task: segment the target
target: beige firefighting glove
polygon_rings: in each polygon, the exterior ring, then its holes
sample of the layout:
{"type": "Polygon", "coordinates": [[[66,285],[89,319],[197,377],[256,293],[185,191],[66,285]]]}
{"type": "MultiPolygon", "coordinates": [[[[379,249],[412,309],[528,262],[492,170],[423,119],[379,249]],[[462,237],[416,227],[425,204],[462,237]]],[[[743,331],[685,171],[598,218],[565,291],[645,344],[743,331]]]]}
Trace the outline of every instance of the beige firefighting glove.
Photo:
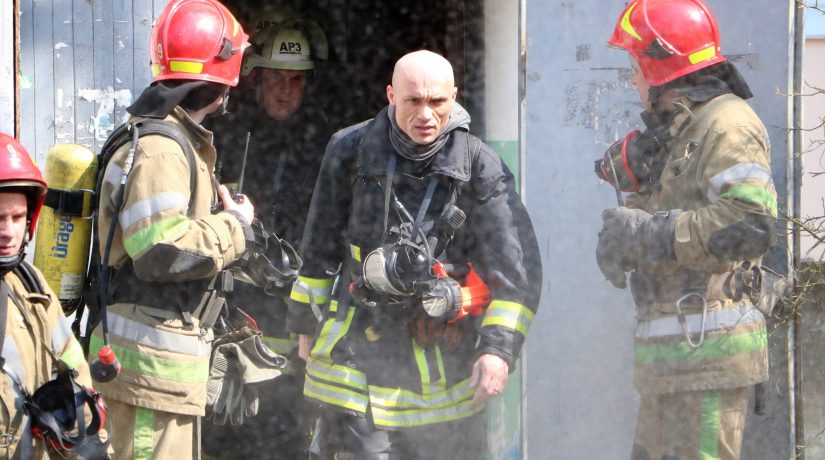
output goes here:
{"type": "Polygon", "coordinates": [[[213,350],[209,381],[207,385],[207,410],[216,425],[224,425],[228,419],[232,425],[241,425],[246,417],[251,417],[257,414],[258,406],[258,393],[256,384],[278,377],[286,361],[284,357],[273,352],[261,341],[260,332],[252,335],[246,334],[228,335],[218,339],[213,350]]]}

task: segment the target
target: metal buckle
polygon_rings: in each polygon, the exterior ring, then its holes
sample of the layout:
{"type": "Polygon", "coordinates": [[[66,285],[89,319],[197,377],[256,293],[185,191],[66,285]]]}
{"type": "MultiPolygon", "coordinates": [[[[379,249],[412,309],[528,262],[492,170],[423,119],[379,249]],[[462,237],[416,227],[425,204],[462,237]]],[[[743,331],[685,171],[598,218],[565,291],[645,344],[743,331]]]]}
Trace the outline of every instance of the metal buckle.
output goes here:
{"type": "Polygon", "coordinates": [[[705,327],[708,306],[707,301],[704,295],[696,292],[691,292],[684,295],[675,302],[677,313],[677,317],[688,344],[694,350],[700,348],[704,341],[705,327]],[[686,321],[686,318],[682,310],[682,303],[693,297],[697,297],[701,299],[703,305],[702,312],[702,319],[699,334],[698,342],[693,342],[690,331],[686,321]]]}
{"type": "Polygon", "coordinates": [[[12,435],[8,433],[3,433],[1,434],[0,435],[0,447],[4,448],[8,448],[9,447],[19,439],[16,438],[12,435]]]}

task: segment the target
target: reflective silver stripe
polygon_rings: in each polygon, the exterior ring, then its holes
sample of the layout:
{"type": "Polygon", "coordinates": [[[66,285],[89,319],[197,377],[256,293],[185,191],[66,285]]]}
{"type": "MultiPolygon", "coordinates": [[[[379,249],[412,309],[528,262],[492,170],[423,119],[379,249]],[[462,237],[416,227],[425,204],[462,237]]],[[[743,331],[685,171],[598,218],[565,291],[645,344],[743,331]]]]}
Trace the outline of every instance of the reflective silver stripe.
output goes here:
{"type": "Polygon", "coordinates": [[[305,379],[304,392],[305,396],[325,403],[363,413],[366,411],[369,400],[367,396],[341,387],[316,381],[308,374],[305,379]]]}
{"type": "MultiPolygon", "coordinates": [[[[343,321],[339,321],[333,318],[326,321],[323,326],[315,345],[310,353],[314,357],[330,357],[332,350],[337,343],[348,331],[355,312],[355,307],[349,307],[346,319],[343,321]]],[[[333,300],[333,304],[338,305],[333,300]]]]}
{"type": "MultiPolygon", "coordinates": [[[[705,331],[708,332],[754,322],[764,321],[764,316],[752,305],[746,304],[736,308],[731,308],[708,312],[705,325],[705,331]]],[[[649,321],[638,321],[635,338],[644,340],[659,337],[684,335],[676,315],[649,321]]],[[[698,313],[685,315],[688,330],[697,332],[701,329],[702,314],[698,313]]]]}
{"type": "Polygon", "coordinates": [[[116,187],[120,184],[122,172],[122,168],[118,165],[114,163],[110,163],[105,171],[103,181],[107,183],[111,184],[116,187]]]}
{"type": "Polygon", "coordinates": [[[164,331],[153,328],[109,311],[107,317],[110,334],[141,344],[168,351],[194,356],[205,356],[211,354],[211,345],[200,337],[184,335],[172,332],[164,331]]]}
{"type": "Polygon", "coordinates": [[[307,374],[327,381],[349,386],[362,391],[367,391],[367,381],[366,376],[363,372],[341,365],[336,365],[324,363],[316,359],[309,358],[306,367],[307,374]]]}
{"type": "Polygon", "coordinates": [[[320,306],[326,303],[331,292],[334,278],[317,279],[298,276],[298,282],[294,283],[290,294],[290,298],[302,303],[310,303],[309,293],[311,290],[315,304],[320,306]]]}
{"type": "Polygon", "coordinates": [[[436,393],[424,395],[417,394],[411,391],[395,388],[387,388],[370,385],[369,389],[371,405],[380,407],[398,409],[411,408],[415,409],[444,407],[454,405],[459,401],[469,399],[474,396],[476,389],[470,386],[470,379],[467,379],[446,390],[436,393]]]}
{"type": "Polygon", "coordinates": [[[4,346],[2,355],[5,360],[3,371],[10,383],[15,395],[16,406],[22,409],[24,401],[23,388],[19,387],[17,381],[21,384],[25,384],[25,368],[23,367],[19,351],[13,338],[11,335],[6,335],[4,342],[4,346]]]}
{"type": "Polygon", "coordinates": [[[711,203],[715,203],[719,199],[723,186],[728,183],[746,179],[758,180],[773,187],[773,182],[770,170],[759,164],[755,163],[739,163],[711,177],[709,181],[710,186],[707,193],[708,198],[711,203]]]}
{"type": "Polygon", "coordinates": [[[54,327],[51,334],[52,348],[52,352],[56,355],[62,353],[69,340],[73,335],[68,321],[65,317],[61,317],[58,322],[55,328],[54,327]]]}
{"type": "Polygon", "coordinates": [[[138,202],[126,209],[121,210],[119,217],[119,222],[121,227],[124,231],[139,221],[152,216],[162,211],[173,209],[181,209],[185,215],[188,209],[188,199],[183,194],[176,192],[163,192],[138,202]]]}
{"type": "Polygon", "coordinates": [[[436,409],[403,411],[397,411],[387,410],[376,407],[371,407],[373,420],[376,426],[391,427],[410,427],[430,425],[438,423],[462,419],[473,415],[483,410],[485,404],[481,403],[476,403],[471,400],[459,403],[453,406],[436,409]]]}

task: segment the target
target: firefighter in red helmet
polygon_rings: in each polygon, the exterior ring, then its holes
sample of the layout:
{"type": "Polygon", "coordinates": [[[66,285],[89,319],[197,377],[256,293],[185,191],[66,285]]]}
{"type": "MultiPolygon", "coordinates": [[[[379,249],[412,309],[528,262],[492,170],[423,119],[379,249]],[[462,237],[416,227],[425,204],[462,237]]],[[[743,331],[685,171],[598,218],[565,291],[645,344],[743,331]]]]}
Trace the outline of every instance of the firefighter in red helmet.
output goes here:
{"type": "Polygon", "coordinates": [[[223,113],[229,89],[237,84],[248,36],[230,12],[217,0],[174,0],[168,3],[152,28],[150,44],[152,83],[127,110],[131,115],[127,123],[112,134],[100,153],[103,163],[98,181],[99,196],[97,232],[101,270],[101,307],[98,312],[92,312],[90,343],[93,376],[109,400],[115,458],[200,458],[200,417],[205,415],[214,323],[222,307],[217,287],[225,286],[225,268],[242,257],[255,239],[251,226],[255,212],[251,201],[242,196],[232,197],[225,186],[216,184],[214,173],[216,157],[212,133],[201,125],[206,116],[223,113]]]}
{"type": "Polygon", "coordinates": [[[721,54],[719,31],[713,14],[701,0],[633,0],[622,11],[608,44],[628,52],[633,72],[631,79],[645,108],[642,118],[648,128],[608,154],[621,152],[625,177],[635,177],[625,206],[605,210],[596,255],[600,271],[616,288],[626,288],[629,283],[637,309],[638,322],[635,337],[635,384],[641,395],[632,459],[740,458],[750,387],[768,379],[767,337],[765,319],[771,308],[762,302],[763,281],[767,275],[760,262],[773,240],[777,203],[770,167],[770,143],[764,125],[745,100],[753,95],[737,69],[721,54]]]}
{"type": "Polygon", "coordinates": [[[59,451],[61,456],[80,454],[89,459],[107,458],[104,426],[106,410],[102,398],[91,387],[91,379],[81,346],[72,333],[58,299],[38,269],[24,261],[26,245],[32,237],[47,189],[47,184],[25,148],[13,137],[0,133],[0,330],[4,330],[4,340],[0,340],[0,369],[5,383],[0,386],[0,396],[6,409],[0,415],[2,438],[0,452],[6,458],[42,458],[44,451],[59,451]],[[53,373],[60,376],[52,381],[53,373]],[[55,390],[59,387],[68,391],[55,390]]]}

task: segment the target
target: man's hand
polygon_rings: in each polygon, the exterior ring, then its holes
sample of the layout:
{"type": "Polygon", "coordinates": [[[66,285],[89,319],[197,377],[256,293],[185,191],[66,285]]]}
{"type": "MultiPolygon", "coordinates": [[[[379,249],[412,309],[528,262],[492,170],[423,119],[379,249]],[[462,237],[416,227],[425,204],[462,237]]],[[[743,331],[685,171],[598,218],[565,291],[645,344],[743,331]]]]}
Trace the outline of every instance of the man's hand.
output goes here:
{"type": "Polygon", "coordinates": [[[241,215],[246,221],[247,224],[252,224],[254,217],[254,207],[249,199],[244,195],[237,195],[237,202],[233,199],[228,189],[225,185],[222,184],[218,186],[218,193],[223,205],[223,209],[226,211],[234,211],[241,215]]]}
{"type": "Polygon", "coordinates": [[[483,402],[494,396],[500,395],[503,391],[509,376],[509,369],[507,363],[501,358],[492,354],[482,354],[476,361],[473,367],[470,384],[472,387],[479,386],[473,398],[474,402],[479,403],[483,402]]]}
{"type": "Polygon", "coordinates": [[[299,334],[298,339],[298,356],[305,361],[307,361],[311,349],[313,338],[311,335],[299,334]]]}

